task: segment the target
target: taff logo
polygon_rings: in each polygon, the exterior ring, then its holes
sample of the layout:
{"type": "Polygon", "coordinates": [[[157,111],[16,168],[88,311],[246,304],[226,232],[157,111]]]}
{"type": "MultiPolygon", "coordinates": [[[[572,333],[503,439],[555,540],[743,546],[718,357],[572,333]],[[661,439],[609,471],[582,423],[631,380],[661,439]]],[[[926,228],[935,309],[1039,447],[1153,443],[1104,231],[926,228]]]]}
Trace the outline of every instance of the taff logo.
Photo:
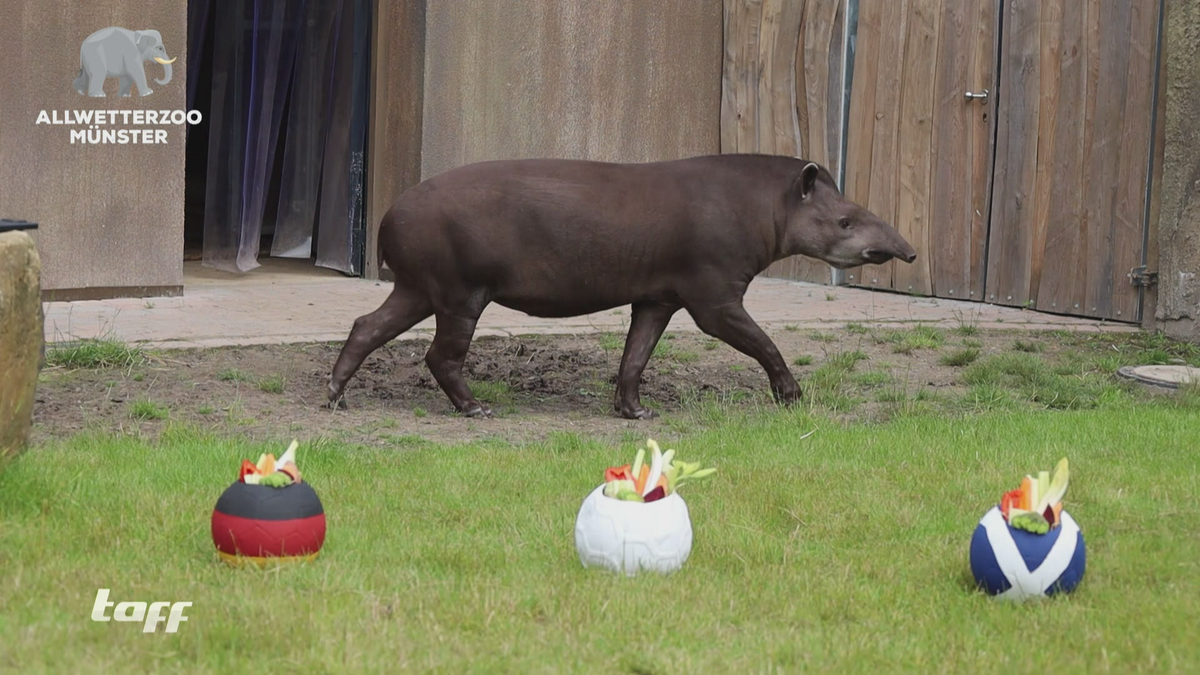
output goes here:
{"type": "Polygon", "coordinates": [[[147,602],[125,602],[117,603],[112,617],[106,616],[106,610],[115,603],[108,601],[110,589],[99,589],[96,598],[91,616],[92,620],[98,622],[106,622],[114,619],[118,622],[140,622],[145,620],[144,633],[156,633],[158,623],[167,620],[165,633],[177,633],[179,623],[189,619],[183,615],[184,609],[191,606],[192,602],[150,602],[147,612],[147,602]],[[169,617],[162,614],[163,609],[170,607],[169,617]]]}
{"type": "Polygon", "coordinates": [[[164,85],[170,82],[173,74],[172,65],[174,58],[169,59],[159,32],[155,30],[133,31],[118,27],[110,27],[95,32],[84,40],[80,49],[80,68],[72,86],[80,94],[86,94],[93,97],[106,97],[103,88],[106,78],[115,77],[120,79],[120,96],[129,97],[131,85],[136,85],[139,95],[144,97],[154,92],[147,84],[144,63],[151,60],[163,65],[165,79],[155,79],[156,84],[164,85]]]}

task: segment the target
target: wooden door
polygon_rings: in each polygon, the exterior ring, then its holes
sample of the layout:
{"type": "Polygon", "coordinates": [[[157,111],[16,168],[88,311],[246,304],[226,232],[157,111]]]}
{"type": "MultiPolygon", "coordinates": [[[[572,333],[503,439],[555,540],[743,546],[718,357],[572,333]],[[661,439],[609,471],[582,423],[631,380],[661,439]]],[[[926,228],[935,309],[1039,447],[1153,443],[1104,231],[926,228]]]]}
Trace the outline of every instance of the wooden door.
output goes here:
{"type": "Polygon", "coordinates": [[[988,206],[992,162],[991,99],[966,99],[966,92],[995,91],[994,76],[997,0],[859,0],[846,144],[845,194],[894,225],[918,252],[917,262],[858,267],[845,272],[848,284],[951,298],[982,299],[988,206]]]}
{"type": "Polygon", "coordinates": [[[1139,293],[1127,275],[1142,262],[1147,174],[1151,156],[1158,0],[1004,0],[995,177],[987,267],[987,302],[1035,308],[1039,310],[1124,321],[1137,321],[1139,293]]]}
{"type": "MultiPolygon", "coordinates": [[[[759,153],[802,157],[826,166],[836,177],[840,171],[843,87],[843,65],[846,0],[724,0],[725,56],[723,66],[721,112],[721,153],[759,153]]],[[[822,262],[797,255],[770,266],[765,275],[830,284],[830,268],[822,262]]]]}

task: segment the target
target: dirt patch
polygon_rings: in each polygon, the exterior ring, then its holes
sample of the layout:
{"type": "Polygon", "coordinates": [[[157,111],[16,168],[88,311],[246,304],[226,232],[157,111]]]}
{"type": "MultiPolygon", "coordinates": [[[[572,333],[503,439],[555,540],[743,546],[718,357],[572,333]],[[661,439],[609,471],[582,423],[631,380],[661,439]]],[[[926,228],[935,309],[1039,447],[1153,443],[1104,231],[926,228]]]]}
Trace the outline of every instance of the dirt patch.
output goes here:
{"type": "MultiPolygon", "coordinates": [[[[151,355],[146,363],[122,370],[46,369],[39,384],[34,417],[34,442],[93,428],[156,434],[172,421],[199,425],[214,431],[275,440],[291,436],[308,439],[322,437],[354,443],[399,445],[421,438],[449,442],[495,437],[513,441],[538,440],[558,431],[618,438],[655,434],[667,437],[683,429],[683,414],[693,403],[714,398],[730,405],[759,405],[767,401],[767,379],[757,363],[726,345],[695,333],[665,335],[643,378],[642,400],[663,417],[646,423],[618,419],[612,411],[614,384],[623,346],[623,335],[483,337],[474,342],[465,369],[478,397],[493,406],[495,418],[473,421],[457,416],[423,363],[427,341],[392,342],[369,357],[347,388],[347,411],[323,409],[327,377],[340,349],[339,343],[169,351],[151,355]]],[[[945,365],[948,354],[975,350],[979,357],[1025,349],[1049,358],[1067,347],[1059,335],[992,332],[964,335],[954,331],[930,332],[871,330],[855,326],[830,331],[778,330],[771,335],[812,401],[845,416],[870,417],[898,399],[963,391],[961,376],[965,364],[945,365]],[[839,373],[836,392],[829,385],[830,371],[839,373]]]]}

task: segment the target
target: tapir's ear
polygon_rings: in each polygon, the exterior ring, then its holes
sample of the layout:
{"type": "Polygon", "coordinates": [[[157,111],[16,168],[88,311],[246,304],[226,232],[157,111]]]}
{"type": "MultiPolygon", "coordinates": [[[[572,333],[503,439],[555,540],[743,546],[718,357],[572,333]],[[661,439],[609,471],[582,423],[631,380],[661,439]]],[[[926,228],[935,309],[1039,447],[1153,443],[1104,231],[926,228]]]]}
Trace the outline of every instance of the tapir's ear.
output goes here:
{"type": "Polygon", "coordinates": [[[795,181],[794,188],[798,197],[802,200],[807,200],[812,196],[820,173],[820,168],[817,164],[810,162],[803,169],[800,175],[795,181]]]}

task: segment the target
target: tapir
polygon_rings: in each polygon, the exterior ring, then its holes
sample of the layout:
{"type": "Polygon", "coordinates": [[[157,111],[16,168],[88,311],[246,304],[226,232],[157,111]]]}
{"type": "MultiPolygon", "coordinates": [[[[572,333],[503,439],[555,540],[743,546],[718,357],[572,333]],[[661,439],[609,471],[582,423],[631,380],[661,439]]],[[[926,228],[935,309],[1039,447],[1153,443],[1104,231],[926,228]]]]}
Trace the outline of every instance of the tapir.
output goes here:
{"type": "Polygon", "coordinates": [[[801,389],[774,343],[747,313],[742,300],[752,280],[774,262],[795,255],[809,256],[837,268],[917,259],[914,249],[891,225],[843,196],[829,171],[817,163],[792,157],[730,154],[645,163],[617,163],[556,159],[501,160],[470,164],[436,175],[405,191],[382,218],[379,234],[381,256],[395,276],[394,289],[378,309],[356,320],[334,366],[328,386],[329,405],[344,407],[344,387],[368,355],[430,315],[436,318],[436,332],[424,361],[456,410],[466,416],[489,416],[492,412],[474,397],[461,371],[480,316],[491,302],[538,317],[571,317],[631,305],[631,320],[615,387],[614,410],[625,418],[643,419],[654,415],[640,403],[639,383],[650,356],[673,315],[685,309],[702,331],[756,360],[765,371],[775,400],[786,404],[801,398],[801,389]]]}

